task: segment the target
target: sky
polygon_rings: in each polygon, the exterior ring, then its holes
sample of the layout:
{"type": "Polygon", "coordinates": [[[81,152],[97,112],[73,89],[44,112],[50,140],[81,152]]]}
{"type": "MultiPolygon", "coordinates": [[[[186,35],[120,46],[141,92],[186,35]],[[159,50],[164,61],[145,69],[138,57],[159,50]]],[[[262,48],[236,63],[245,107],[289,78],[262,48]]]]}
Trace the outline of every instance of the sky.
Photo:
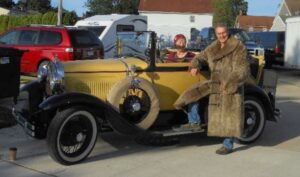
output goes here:
{"type": "MultiPolygon", "coordinates": [[[[279,6],[281,0],[246,0],[248,3],[248,15],[261,16],[275,16],[279,6]]],[[[84,4],[85,4],[86,0],[63,0],[63,7],[68,10],[74,10],[77,14],[78,16],[82,16],[83,13],[87,11],[87,9],[84,4]]],[[[57,1],[59,0],[51,0],[51,5],[55,7],[57,6],[57,1]]],[[[162,2],[164,1],[162,0],[161,0],[162,2]]]]}

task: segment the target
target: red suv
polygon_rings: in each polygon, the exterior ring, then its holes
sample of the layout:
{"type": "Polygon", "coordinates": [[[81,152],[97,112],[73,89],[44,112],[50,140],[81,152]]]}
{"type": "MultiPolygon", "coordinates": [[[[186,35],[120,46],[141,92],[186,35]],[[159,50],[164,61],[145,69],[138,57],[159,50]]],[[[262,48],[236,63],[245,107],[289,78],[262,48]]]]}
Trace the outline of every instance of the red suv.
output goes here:
{"type": "Polygon", "coordinates": [[[23,50],[25,51],[21,60],[21,73],[36,73],[39,67],[41,67],[45,65],[57,55],[58,58],[63,61],[103,58],[104,53],[103,48],[103,44],[96,35],[92,32],[86,29],[71,27],[47,26],[29,26],[17,27],[10,30],[6,32],[0,36],[0,43],[6,47],[11,47],[23,50]]]}

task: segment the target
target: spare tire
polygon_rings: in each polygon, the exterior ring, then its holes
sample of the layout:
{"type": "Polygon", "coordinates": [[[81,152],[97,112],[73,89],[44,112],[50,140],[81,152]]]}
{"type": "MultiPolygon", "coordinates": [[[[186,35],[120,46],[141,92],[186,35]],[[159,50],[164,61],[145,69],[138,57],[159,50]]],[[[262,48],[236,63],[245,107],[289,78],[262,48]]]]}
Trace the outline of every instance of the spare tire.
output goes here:
{"type": "Polygon", "coordinates": [[[133,124],[142,129],[146,130],[154,123],[156,119],[160,109],[159,104],[159,96],[158,92],[154,86],[148,81],[144,79],[140,78],[135,78],[135,83],[137,84],[132,84],[132,78],[127,77],[114,85],[110,91],[107,98],[108,102],[112,104],[119,112],[123,118],[125,118],[128,122],[133,124]]]}

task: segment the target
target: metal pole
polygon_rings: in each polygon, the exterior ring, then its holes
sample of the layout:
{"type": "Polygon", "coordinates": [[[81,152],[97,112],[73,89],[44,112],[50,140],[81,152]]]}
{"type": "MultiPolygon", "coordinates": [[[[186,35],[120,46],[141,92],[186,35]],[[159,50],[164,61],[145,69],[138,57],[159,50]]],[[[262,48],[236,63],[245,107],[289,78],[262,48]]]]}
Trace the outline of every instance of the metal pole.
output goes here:
{"type": "Polygon", "coordinates": [[[62,25],[62,1],[64,0],[58,0],[58,16],[57,25],[62,25]]]}

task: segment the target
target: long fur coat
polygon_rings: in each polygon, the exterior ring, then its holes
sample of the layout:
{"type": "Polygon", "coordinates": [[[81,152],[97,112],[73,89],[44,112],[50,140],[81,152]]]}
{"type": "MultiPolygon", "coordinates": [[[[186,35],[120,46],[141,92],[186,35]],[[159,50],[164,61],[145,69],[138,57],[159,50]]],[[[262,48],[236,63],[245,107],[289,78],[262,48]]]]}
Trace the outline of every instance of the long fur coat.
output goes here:
{"type": "Polygon", "coordinates": [[[229,37],[223,48],[221,48],[221,44],[217,41],[214,42],[192,60],[191,64],[191,68],[198,68],[200,61],[205,61],[208,63],[211,73],[210,80],[197,83],[183,93],[174,104],[175,108],[179,109],[188,104],[197,101],[205,96],[209,95],[208,118],[208,136],[231,137],[241,137],[244,123],[243,84],[249,76],[249,64],[247,60],[247,49],[241,42],[233,37],[229,37]],[[222,94],[225,89],[228,94],[222,94]]]}

